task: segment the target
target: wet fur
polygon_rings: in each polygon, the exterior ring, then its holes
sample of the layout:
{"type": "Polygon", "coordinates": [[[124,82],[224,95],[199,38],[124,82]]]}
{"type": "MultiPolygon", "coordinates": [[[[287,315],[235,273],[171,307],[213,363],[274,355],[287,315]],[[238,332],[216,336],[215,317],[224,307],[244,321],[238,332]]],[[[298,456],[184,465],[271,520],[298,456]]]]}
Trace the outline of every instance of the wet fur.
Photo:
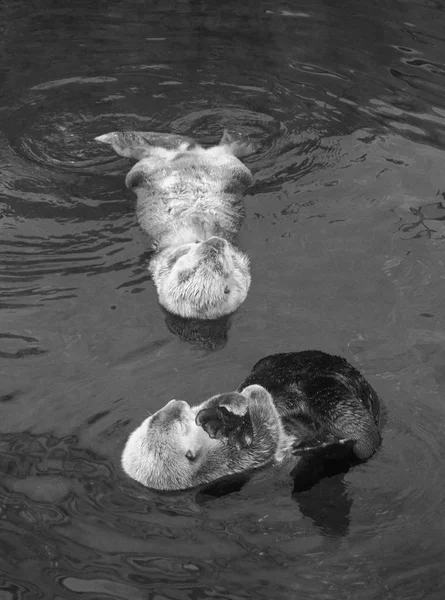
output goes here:
{"type": "Polygon", "coordinates": [[[318,351],[302,351],[304,352],[275,354],[262,359],[253,368],[251,373],[239,387],[239,391],[253,384],[262,386],[269,391],[273,398],[286,432],[297,436],[298,441],[294,446],[294,452],[303,453],[306,447],[309,450],[333,444],[350,444],[357,459],[364,460],[369,458],[380,444],[381,403],[377,394],[361,373],[343,358],[318,351]]]}
{"type": "Polygon", "coordinates": [[[361,374],[344,359],[318,351],[303,352],[271,355],[259,361],[236,391],[215,396],[192,408],[183,402],[172,401],[143,423],[128,439],[122,458],[122,465],[127,474],[146,486],[162,490],[185,489],[288,460],[296,464],[299,456],[350,454],[350,462],[368,459],[380,445],[380,398],[361,374]]]}
{"type": "Polygon", "coordinates": [[[247,256],[236,247],[234,243],[245,214],[242,198],[245,191],[252,181],[252,176],[248,168],[237,158],[253,151],[255,147],[241,135],[225,131],[218,146],[205,149],[189,138],[177,135],[146,132],[113,132],[97,137],[97,141],[111,145],[118,154],[138,161],[126,176],[126,185],[137,195],[137,214],[140,225],[147,232],[154,253],[149,266],[161,305],[172,313],[185,317],[207,319],[215,319],[234,312],[245,299],[250,285],[249,262],[247,256]]]}

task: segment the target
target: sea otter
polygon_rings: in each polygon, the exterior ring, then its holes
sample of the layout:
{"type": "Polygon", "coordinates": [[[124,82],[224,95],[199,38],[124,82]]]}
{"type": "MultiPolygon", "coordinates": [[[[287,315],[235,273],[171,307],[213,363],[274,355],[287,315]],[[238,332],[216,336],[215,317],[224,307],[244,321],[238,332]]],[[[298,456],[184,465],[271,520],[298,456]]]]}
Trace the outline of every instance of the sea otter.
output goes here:
{"type": "Polygon", "coordinates": [[[299,456],[323,452],[336,447],[345,447],[351,454],[351,458],[366,460],[374,453],[381,442],[380,427],[380,401],[378,395],[362,375],[343,358],[318,351],[304,351],[271,355],[257,362],[249,375],[236,391],[217,395],[196,406],[190,407],[185,401],[173,400],[146,420],[129,436],[122,455],[122,467],[129,476],[148,487],[160,490],[181,490],[212,482],[227,476],[241,473],[288,460],[296,464],[299,456]]]}
{"type": "Polygon", "coordinates": [[[137,197],[137,215],[140,224],[149,236],[153,253],[149,267],[157,291],[160,304],[170,312],[184,317],[214,319],[234,312],[246,298],[250,284],[249,260],[247,256],[233,244],[244,217],[243,194],[252,181],[252,173],[238,158],[254,151],[255,147],[245,136],[225,130],[218,145],[205,149],[191,139],[180,135],[145,132],[114,132],[95,137],[96,141],[111,145],[118,154],[138,161],[126,176],[126,186],[134,191],[137,197]]]}

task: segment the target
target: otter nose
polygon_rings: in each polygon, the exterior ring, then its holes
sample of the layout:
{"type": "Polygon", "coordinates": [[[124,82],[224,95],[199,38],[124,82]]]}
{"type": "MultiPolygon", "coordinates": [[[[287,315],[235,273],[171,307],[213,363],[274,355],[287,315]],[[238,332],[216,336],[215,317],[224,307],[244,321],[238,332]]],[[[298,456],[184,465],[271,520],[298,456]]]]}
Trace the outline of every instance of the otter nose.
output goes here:
{"type": "Polygon", "coordinates": [[[224,240],[216,236],[214,236],[205,241],[205,245],[206,245],[216,249],[216,250],[220,250],[224,247],[225,243],[224,240]]]}

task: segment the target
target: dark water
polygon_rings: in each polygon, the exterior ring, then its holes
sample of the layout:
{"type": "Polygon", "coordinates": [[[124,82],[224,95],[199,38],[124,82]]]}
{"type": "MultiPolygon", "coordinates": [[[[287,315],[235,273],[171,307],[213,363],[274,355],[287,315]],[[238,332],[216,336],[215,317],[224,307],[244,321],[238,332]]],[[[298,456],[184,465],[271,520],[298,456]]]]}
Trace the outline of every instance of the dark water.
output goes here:
{"type": "Polygon", "coordinates": [[[431,0],[198,2],[89,1],[68,7],[57,0],[7,0],[0,5],[1,326],[0,515],[0,599],[262,600],[429,599],[443,598],[445,553],[445,264],[445,3],[431,0]],[[194,492],[160,495],[129,481],[120,471],[119,456],[127,435],[148,414],[175,396],[194,403],[238,385],[258,359],[269,353],[309,348],[342,354],[362,370],[386,402],[388,414],[383,446],[371,461],[298,494],[289,482],[278,471],[260,474],[238,492],[215,498],[194,492]],[[125,128],[183,133],[209,144],[217,140],[223,127],[240,128],[258,140],[261,150],[248,161],[256,181],[246,198],[247,216],[239,241],[251,257],[253,282],[246,304],[227,323],[216,352],[185,341],[179,325],[166,323],[147,271],[147,243],[133,213],[133,199],[123,186],[130,163],[91,141],[98,134],[125,128]]]}

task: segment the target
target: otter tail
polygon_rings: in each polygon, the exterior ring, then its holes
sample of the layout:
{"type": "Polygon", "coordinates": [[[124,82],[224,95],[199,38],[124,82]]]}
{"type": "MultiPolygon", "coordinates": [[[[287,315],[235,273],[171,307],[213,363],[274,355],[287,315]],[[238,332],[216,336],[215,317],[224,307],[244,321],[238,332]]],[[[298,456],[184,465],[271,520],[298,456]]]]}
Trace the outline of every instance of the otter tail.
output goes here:
{"type": "Polygon", "coordinates": [[[102,143],[112,146],[116,153],[122,156],[138,160],[151,157],[170,159],[174,157],[177,153],[184,152],[194,148],[199,147],[192,139],[184,136],[172,134],[166,134],[154,132],[145,132],[127,131],[123,132],[117,131],[104,134],[95,138],[96,141],[102,143]]]}

